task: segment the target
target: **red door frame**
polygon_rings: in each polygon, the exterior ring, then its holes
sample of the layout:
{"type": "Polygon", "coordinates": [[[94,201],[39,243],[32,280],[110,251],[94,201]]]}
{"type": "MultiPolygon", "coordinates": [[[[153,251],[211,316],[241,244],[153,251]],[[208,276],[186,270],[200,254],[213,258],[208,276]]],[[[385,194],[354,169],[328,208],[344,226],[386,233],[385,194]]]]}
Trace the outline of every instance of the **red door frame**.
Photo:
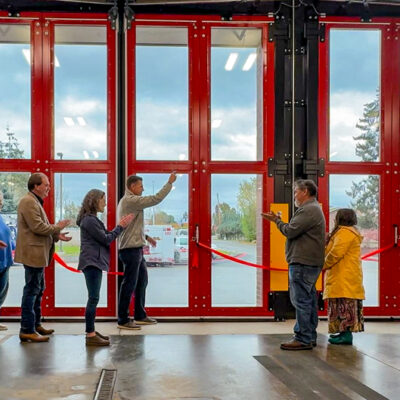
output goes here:
{"type": "MultiPolygon", "coordinates": [[[[384,247],[394,242],[394,224],[400,224],[399,211],[399,201],[394,201],[395,197],[392,188],[395,182],[399,185],[398,169],[399,161],[398,117],[399,111],[399,85],[398,81],[400,62],[398,42],[394,40],[395,35],[395,28],[392,19],[375,19],[370,23],[362,23],[358,18],[320,18],[320,24],[325,26],[325,40],[319,43],[319,157],[326,160],[326,176],[319,179],[319,199],[325,205],[324,210],[327,221],[329,217],[329,174],[375,174],[380,176],[380,242],[379,247],[384,247]],[[329,162],[329,33],[332,28],[355,29],[379,29],[381,33],[381,160],[377,162],[329,162]]],[[[399,296],[398,285],[393,285],[400,280],[399,270],[394,268],[394,260],[399,261],[398,249],[393,249],[380,255],[379,286],[379,307],[364,307],[365,316],[391,316],[400,315],[395,301],[399,296]]]]}
{"type": "MultiPolygon", "coordinates": [[[[267,158],[273,156],[274,108],[274,44],[268,41],[268,25],[274,19],[262,17],[235,17],[229,22],[221,21],[221,17],[184,16],[174,15],[167,18],[156,15],[136,15],[132,28],[127,33],[127,74],[128,78],[127,91],[127,140],[128,174],[139,173],[168,173],[173,170],[189,175],[189,237],[195,237],[195,226],[200,225],[200,241],[210,246],[211,229],[210,220],[210,174],[215,173],[253,173],[262,174],[264,183],[263,202],[264,210],[273,200],[273,179],[267,176],[267,158]],[[152,26],[187,27],[189,40],[188,45],[189,61],[189,161],[145,161],[135,160],[135,26],[152,26]],[[264,100],[263,129],[264,133],[263,148],[263,160],[256,162],[212,162],[210,154],[210,78],[209,73],[211,41],[210,37],[211,27],[253,27],[262,29],[264,66],[263,75],[263,94],[264,100]]],[[[189,307],[177,307],[167,308],[155,307],[150,309],[151,315],[164,316],[263,316],[272,315],[268,308],[269,274],[264,271],[263,280],[263,305],[259,307],[211,307],[211,256],[203,250],[199,250],[199,267],[193,266],[193,255],[198,250],[192,241],[189,251],[189,307]]],[[[264,224],[263,247],[263,264],[269,264],[269,224],[264,224]]]]}
{"type": "MultiPolygon", "coordinates": [[[[116,33],[112,28],[106,14],[33,13],[22,13],[19,18],[3,18],[0,13],[0,23],[31,24],[31,47],[33,55],[32,82],[32,98],[31,102],[32,116],[32,155],[30,160],[2,160],[2,171],[27,172],[41,171],[48,175],[51,183],[54,183],[54,173],[107,173],[108,215],[108,229],[114,228],[117,193],[116,168],[116,33]],[[66,25],[101,25],[107,27],[107,137],[108,155],[106,160],[93,161],[79,160],[55,160],[54,155],[53,145],[54,117],[53,113],[54,105],[54,74],[53,61],[54,47],[54,27],[59,24],[66,25]]],[[[83,316],[85,308],[81,307],[72,308],[60,307],[55,307],[55,278],[54,261],[46,269],[46,291],[42,302],[43,316],[83,316]]],[[[107,306],[98,308],[98,316],[116,316],[116,280],[115,276],[108,275],[107,306]]],[[[54,186],[45,202],[44,206],[50,221],[54,221],[55,216],[54,207],[54,186]]],[[[20,308],[4,308],[3,315],[12,316],[20,316],[20,308]]],[[[116,270],[116,251],[114,243],[111,254],[111,270],[116,270]]]]}

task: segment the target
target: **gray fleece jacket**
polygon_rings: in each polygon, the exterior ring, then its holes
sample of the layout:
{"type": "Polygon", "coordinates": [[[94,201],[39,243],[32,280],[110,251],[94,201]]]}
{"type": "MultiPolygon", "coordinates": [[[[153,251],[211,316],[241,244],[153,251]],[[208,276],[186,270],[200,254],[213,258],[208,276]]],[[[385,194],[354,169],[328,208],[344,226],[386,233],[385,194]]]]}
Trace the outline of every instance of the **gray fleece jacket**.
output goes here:
{"type": "Polygon", "coordinates": [[[144,209],[159,204],[168,194],[172,188],[172,184],[168,183],[163,186],[159,192],[154,195],[148,196],[140,196],[133,194],[130,190],[126,189],[125,193],[118,205],[117,210],[117,214],[118,220],[129,213],[133,213],[135,216],[133,220],[124,230],[119,237],[119,249],[132,248],[139,248],[146,244],[144,232],[144,209]]]}
{"type": "Polygon", "coordinates": [[[325,251],[325,219],[321,207],[317,200],[314,198],[308,201],[298,208],[288,223],[285,223],[280,220],[277,221],[277,226],[283,235],[287,237],[285,248],[285,253],[288,264],[294,264],[298,263],[313,266],[320,267],[324,265],[325,251]]]}

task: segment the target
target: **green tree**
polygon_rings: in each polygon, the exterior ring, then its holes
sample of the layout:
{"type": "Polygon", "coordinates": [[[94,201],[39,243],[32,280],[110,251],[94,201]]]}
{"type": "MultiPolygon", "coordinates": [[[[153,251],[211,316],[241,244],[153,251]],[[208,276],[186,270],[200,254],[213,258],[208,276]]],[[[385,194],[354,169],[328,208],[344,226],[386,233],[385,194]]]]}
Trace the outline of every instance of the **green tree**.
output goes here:
{"type": "MultiPolygon", "coordinates": [[[[18,202],[21,196],[28,190],[26,185],[29,174],[23,173],[18,173],[0,172],[0,190],[2,190],[4,198],[4,203],[2,211],[4,213],[15,213],[16,211],[18,202]]],[[[0,159],[19,159],[23,158],[24,150],[20,149],[20,145],[16,137],[14,132],[11,131],[7,125],[5,134],[9,138],[5,141],[0,141],[0,159]]]]}
{"type": "Polygon", "coordinates": [[[226,203],[221,203],[216,206],[216,210],[213,216],[214,225],[215,231],[221,239],[236,239],[242,236],[241,217],[235,208],[231,207],[226,203]]]}
{"type": "Polygon", "coordinates": [[[257,200],[257,180],[255,176],[248,181],[244,181],[240,183],[238,196],[237,197],[238,204],[241,214],[241,225],[243,233],[247,241],[252,241],[256,239],[256,222],[257,200]]]}
{"type": "Polygon", "coordinates": [[[157,210],[154,217],[154,224],[157,225],[169,225],[175,223],[175,221],[174,216],[170,215],[163,211],[157,210]]]}
{"type": "Polygon", "coordinates": [[[71,221],[71,226],[77,226],[76,223],[76,219],[80,209],[80,206],[76,204],[73,202],[64,203],[64,212],[63,219],[70,219],[71,221]]]}
{"type": "MultiPolygon", "coordinates": [[[[379,177],[375,175],[371,175],[357,183],[353,181],[350,191],[345,192],[354,200],[350,204],[356,211],[358,215],[358,224],[360,228],[370,229],[377,228],[378,224],[379,190],[379,177]]],[[[380,95],[378,90],[374,101],[364,105],[363,116],[359,121],[356,126],[361,132],[358,136],[353,137],[357,141],[356,148],[356,155],[361,157],[362,161],[375,161],[379,159],[380,117],[380,95]]]]}

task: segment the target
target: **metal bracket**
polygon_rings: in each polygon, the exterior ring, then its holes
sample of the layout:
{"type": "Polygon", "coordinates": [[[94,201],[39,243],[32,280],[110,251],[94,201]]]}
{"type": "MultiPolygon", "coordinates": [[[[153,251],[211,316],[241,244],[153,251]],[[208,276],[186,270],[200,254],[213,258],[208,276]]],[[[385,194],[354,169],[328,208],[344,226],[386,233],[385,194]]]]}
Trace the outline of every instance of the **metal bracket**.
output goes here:
{"type": "Polygon", "coordinates": [[[269,158],[268,161],[268,175],[269,177],[273,177],[275,175],[290,175],[290,153],[288,158],[287,156],[284,160],[276,160],[273,158],[269,158]]]}
{"type": "Polygon", "coordinates": [[[118,14],[118,9],[117,5],[115,5],[109,10],[108,15],[108,20],[110,21],[111,25],[111,29],[116,30],[117,26],[118,14]]]}
{"type": "Polygon", "coordinates": [[[325,23],[318,23],[318,21],[308,21],[305,25],[304,34],[305,38],[310,39],[314,37],[319,37],[320,42],[325,42],[325,34],[326,30],[325,23]]]}
{"type": "Polygon", "coordinates": [[[269,23],[268,36],[268,41],[271,42],[275,41],[276,39],[287,40],[289,39],[289,26],[284,19],[284,17],[283,16],[281,20],[278,15],[277,17],[276,15],[276,21],[273,23],[269,23]]]}
{"type": "Polygon", "coordinates": [[[319,177],[324,177],[325,175],[325,159],[321,158],[318,160],[303,160],[303,174],[306,175],[313,174],[317,173],[319,177]]]}
{"type": "Polygon", "coordinates": [[[135,14],[133,10],[126,4],[124,8],[124,13],[127,23],[127,29],[131,29],[132,23],[135,19],[135,14]]]}

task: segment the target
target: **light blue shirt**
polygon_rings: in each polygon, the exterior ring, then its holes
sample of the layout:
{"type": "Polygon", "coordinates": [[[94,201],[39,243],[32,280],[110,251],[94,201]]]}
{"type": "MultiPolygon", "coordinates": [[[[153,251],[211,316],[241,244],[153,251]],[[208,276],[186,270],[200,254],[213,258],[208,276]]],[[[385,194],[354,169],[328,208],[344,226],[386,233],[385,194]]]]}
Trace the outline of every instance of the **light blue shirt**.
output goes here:
{"type": "Polygon", "coordinates": [[[0,271],[1,271],[9,267],[13,264],[12,251],[15,247],[15,243],[12,239],[10,228],[6,225],[0,214],[0,240],[7,244],[7,248],[0,248],[0,271]]]}

